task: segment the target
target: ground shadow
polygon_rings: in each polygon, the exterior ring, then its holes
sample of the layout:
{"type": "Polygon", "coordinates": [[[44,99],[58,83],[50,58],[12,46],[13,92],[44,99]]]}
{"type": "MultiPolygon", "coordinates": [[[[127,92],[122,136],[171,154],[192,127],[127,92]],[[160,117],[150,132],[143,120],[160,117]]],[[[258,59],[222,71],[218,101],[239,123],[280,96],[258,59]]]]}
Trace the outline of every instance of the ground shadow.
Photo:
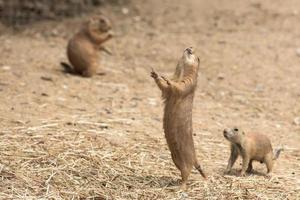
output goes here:
{"type": "MultiPolygon", "coordinates": [[[[74,70],[71,65],[65,62],[61,62],[60,65],[60,67],[59,71],[65,74],[69,74],[75,76],[87,78],[88,78],[90,77],[83,76],[83,75],[76,72],[74,70]]],[[[102,76],[106,75],[106,72],[97,72],[93,75],[96,76],[102,76]]]]}
{"type": "MultiPolygon", "coordinates": [[[[221,169],[219,170],[220,174],[221,174],[229,176],[233,176],[240,177],[240,173],[241,169],[233,169],[229,172],[231,173],[225,174],[225,170],[223,169],[221,169]]],[[[246,175],[244,176],[249,176],[253,175],[258,176],[264,176],[265,178],[266,174],[265,173],[254,170],[250,171],[252,172],[246,172],[246,175]]]]}

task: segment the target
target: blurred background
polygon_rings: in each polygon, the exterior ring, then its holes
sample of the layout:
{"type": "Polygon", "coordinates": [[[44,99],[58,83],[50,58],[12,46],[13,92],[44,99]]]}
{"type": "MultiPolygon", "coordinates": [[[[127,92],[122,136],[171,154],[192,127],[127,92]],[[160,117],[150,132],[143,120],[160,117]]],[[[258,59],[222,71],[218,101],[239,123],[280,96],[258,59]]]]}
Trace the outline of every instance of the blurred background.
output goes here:
{"type": "Polygon", "coordinates": [[[46,19],[58,19],[63,17],[78,16],[82,14],[106,3],[115,4],[124,4],[126,0],[50,0],[52,1],[44,0],[0,0],[0,19],[3,24],[14,27],[46,19]]]}

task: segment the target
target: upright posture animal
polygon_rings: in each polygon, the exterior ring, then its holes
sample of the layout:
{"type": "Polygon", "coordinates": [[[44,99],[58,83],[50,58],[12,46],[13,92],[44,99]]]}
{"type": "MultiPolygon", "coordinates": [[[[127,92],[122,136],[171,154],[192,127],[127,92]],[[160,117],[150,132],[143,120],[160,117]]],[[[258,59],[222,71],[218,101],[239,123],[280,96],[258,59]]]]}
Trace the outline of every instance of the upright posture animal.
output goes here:
{"type": "Polygon", "coordinates": [[[65,63],[61,63],[67,71],[79,74],[85,77],[90,77],[96,73],[98,65],[98,58],[97,53],[103,43],[108,40],[113,36],[111,29],[111,23],[107,17],[100,16],[90,18],[87,22],[84,22],[81,28],[70,40],[67,47],[67,56],[72,66],[72,68],[65,63]]]}
{"type": "Polygon", "coordinates": [[[238,155],[241,155],[243,160],[242,163],[242,169],[240,173],[241,176],[245,175],[245,172],[251,172],[253,168],[252,165],[252,161],[256,160],[266,164],[268,176],[270,176],[272,171],[273,165],[273,161],[277,159],[280,153],[283,149],[281,148],[277,150],[273,153],[272,145],[268,137],[262,134],[257,133],[247,134],[243,131],[235,127],[231,129],[229,128],[225,129],[223,132],[224,137],[231,143],[231,153],[225,173],[229,173],[238,157],[238,155]]]}
{"type": "Polygon", "coordinates": [[[169,80],[163,76],[159,76],[156,72],[152,71],[151,75],[162,92],[162,94],[165,104],[163,122],[163,126],[168,146],[171,152],[172,159],[178,169],[180,170],[182,178],[182,188],[185,189],[186,187],[187,180],[193,166],[199,171],[204,178],[207,178],[196,157],[193,138],[192,117],[192,112],[194,95],[197,83],[198,72],[200,61],[193,53],[193,49],[191,47],[184,50],[183,55],[178,64],[172,80],[169,80]]]}

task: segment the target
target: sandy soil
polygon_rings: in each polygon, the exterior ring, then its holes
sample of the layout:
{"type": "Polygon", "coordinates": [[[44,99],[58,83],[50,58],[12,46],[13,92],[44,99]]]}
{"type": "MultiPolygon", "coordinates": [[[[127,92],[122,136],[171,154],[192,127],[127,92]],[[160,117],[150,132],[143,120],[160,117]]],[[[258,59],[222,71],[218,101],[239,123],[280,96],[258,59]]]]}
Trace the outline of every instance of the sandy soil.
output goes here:
{"type": "Polygon", "coordinates": [[[0,35],[0,125],[0,199],[7,199],[145,199],[300,199],[300,125],[294,124],[294,119],[300,116],[300,28],[300,2],[296,0],[207,1],[189,0],[142,1],[134,0],[132,6],[116,7],[107,6],[101,9],[113,20],[116,37],[105,45],[113,52],[112,56],[101,52],[100,67],[108,74],[87,79],[62,73],[59,63],[66,60],[65,49],[68,39],[77,30],[80,23],[86,16],[61,21],[36,24],[19,33],[6,30],[0,35]],[[167,76],[171,75],[184,48],[194,46],[201,60],[198,86],[195,98],[193,119],[197,154],[210,179],[206,181],[194,170],[189,182],[189,189],[185,192],[178,191],[180,175],[172,162],[163,134],[162,125],[162,115],[163,105],[160,92],[150,77],[150,67],[167,76]],[[244,177],[236,177],[237,171],[241,166],[239,159],[231,175],[223,175],[229,154],[229,147],[222,135],[222,129],[236,125],[247,131],[258,131],[267,134],[275,147],[283,146],[285,150],[274,167],[274,175],[270,180],[262,175],[266,172],[265,166],[259,163],[254,164],[255,173],[244,177]]]}

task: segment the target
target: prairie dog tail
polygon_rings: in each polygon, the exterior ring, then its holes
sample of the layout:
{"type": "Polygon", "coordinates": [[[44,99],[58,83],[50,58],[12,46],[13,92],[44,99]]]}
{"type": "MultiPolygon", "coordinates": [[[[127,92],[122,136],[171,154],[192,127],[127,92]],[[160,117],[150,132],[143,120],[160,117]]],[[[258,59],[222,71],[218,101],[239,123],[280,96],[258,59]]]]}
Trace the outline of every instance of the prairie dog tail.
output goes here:
{"type": "Polygon", "coordinates": [[[198,162],[197,160],[195,166],[194,164],[195,167],[200,173],[204,179],[207,179],[207,177],[203,170],[202,169],[199,163],[198,162]]]}
{"type": "Polygon", "coordinates": [[[64,72],[73,74],[74,72],[73,68],[68,64],[64,62],[62,62],[60,63],[64,70],[64,72]]]}
{"type": "Polygon", "coordinates": [[[282,150],[283,151],[284,150],[282,146],[281,148],[275,149],[273,152],[273,160],[277,160],[282,150]]]}

